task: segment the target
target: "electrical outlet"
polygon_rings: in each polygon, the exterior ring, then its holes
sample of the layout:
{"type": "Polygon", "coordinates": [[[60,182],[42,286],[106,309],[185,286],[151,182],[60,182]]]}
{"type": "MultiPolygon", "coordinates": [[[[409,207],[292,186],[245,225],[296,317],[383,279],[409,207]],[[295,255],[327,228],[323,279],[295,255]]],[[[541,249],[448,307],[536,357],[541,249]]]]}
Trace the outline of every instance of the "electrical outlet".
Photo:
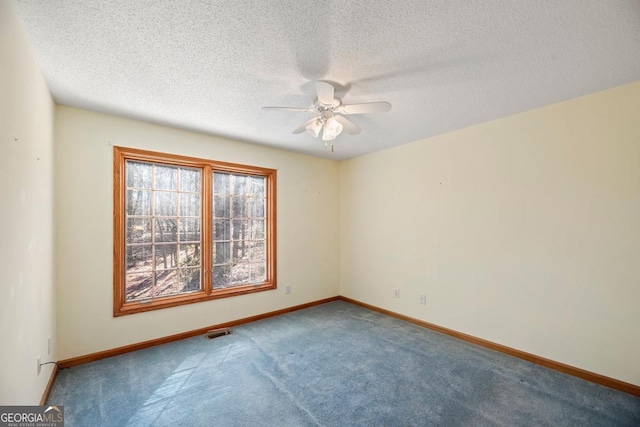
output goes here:
{"type": "Polygon", "coordinates": [[[51,335],[50,337],[49,335],[47,344],[48,350],[48,355],[52,354],[51,353],[51,335]]]}
{"type": "Polygon", "coordinates": [[[394,291],[394,298],[400,298],[400,290],[399,288],[395,288],[394,291]]]}
{"type": "Polygon", "coordinates": [[[426,295],[424,294],[420,294],[419,297],[419,304],[422,305],[426,305],[426,295]]]}
{"type": "Polygon", "coordinates": [[[37,374],[40,375],[41,371],[41,357],[40,355],[37,359],[37,374]]]}
{"type": "Polygon", "coordinates": [[[291,294],[291,287],[290,285],[286,285],[285,289],[285,293],[287,294],[291,294]]]}

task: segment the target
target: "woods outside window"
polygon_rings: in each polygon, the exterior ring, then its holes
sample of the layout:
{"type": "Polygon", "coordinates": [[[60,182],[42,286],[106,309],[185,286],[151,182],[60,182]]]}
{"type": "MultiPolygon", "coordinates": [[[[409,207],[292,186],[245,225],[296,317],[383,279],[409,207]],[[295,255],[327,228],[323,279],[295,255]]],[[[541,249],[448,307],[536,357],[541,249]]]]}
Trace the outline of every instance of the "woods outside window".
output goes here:
{"type": "Polygon", "coordinates": [[[114,147],[114,316],[270,289],[276,288],[275,235],[275,208],[276,170],[124,148],[114,147]]]}

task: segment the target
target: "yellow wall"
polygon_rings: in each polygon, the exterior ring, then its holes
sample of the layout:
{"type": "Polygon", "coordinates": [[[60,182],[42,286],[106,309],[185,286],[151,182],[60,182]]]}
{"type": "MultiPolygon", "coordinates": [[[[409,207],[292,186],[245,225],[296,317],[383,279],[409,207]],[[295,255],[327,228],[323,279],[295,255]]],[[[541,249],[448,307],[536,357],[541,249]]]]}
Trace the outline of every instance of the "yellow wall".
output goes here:
{"type": "Polygon", "coordinates": [[[640,82],[635,83],[343,162],[340,167],[341,255],[341,294],[374,305],[640,386],[640,175],[640,82]],[[420,293],[427,294],[427,306],[417,304],[420,293]],[[393,288],[400,288],[400,299],[393,299],[393,288]]]}
{"type": "Polygon", "coordinates": [[[0,1],[0,184],[0,328],[0,405],[25,405],[38,403],[52,371],[52,365],[45,365],[37,375],[37,358],[42,355],[42,362],[56,360],[53,257],[53,102],[32,51],[10,1],[0,1]],[[52,336],[52,350],[48,353],[48,337],[52,336]]]}
{"type": "Polygon", "coordinates": [[[338,185],[338,166],[336,162],[288,152],[57,105],[55,118],[56,162],[56,246],[58,331],[60,344],[60,360],[191,330],[338,295],[339,284],[338,185]],[[113,306],[112,238],[113,216],[113,148],[109,143],[116,145],[252,165],[277,169],[278,289],[241,296],[114,318],[112,314],[113,306]],[[287,284],[291,285],[292,293],[287,295],[284,291],[287,284]]]}

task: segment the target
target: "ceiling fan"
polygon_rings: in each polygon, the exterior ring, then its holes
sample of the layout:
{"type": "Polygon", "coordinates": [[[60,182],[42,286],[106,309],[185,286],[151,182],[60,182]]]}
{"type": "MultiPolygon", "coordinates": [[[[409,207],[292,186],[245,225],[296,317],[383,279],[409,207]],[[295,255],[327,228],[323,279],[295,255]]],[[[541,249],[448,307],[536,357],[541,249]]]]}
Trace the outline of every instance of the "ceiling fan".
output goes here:
{"type": "Polygon", "coordinates": [[[387,102],[375,102],[355,104],[342,104],[341,100],[334,97],[334,88],[331,84],[320,81],[316,81],[315,85],[317,93],[317,99],[311,107],[302,108],[296,107],[263,107],[263,109],[272,110],[307,112],[316,112],[318,115],[310,119],[293,131],[294,135],[306,131],[314,137],[318,137],[322,129],[322,139],[325,141],[330,141],[334,139],[344,130],[351,135],[355,135],[361,132],[360,128],[345,117],[346,115],[355,114],[380,113],[387,112],[391,109],[391,105],[387,102]]]}

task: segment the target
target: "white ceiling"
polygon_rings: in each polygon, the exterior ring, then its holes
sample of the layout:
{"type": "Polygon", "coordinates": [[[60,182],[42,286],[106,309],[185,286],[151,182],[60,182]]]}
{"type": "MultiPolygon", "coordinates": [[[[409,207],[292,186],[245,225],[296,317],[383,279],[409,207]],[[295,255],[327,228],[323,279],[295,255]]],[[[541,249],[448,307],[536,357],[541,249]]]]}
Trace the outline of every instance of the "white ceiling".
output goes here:
{"type": "Polygon", "coordinates": [[[346,159],[609,88],[640,79],[640,0],[561,0],[526,1],[412,0],[407,1],[197,0],[14,0],[15,8],[24,25],[52,93],[57,103],[143,120],[334,159],[346,159]],[[336,138],[334,154],[326,149],[322,141],[305,134],[295,135],[291,132],[311,115],[307,113],[264,111],[261,106],[309,106],[315,95],[313,84],[317,79],[333,83],[345,103],[387,101],[394,105],[390,113],[349,116],[363,131],[355,137],[344,133],[336,138]]]}

